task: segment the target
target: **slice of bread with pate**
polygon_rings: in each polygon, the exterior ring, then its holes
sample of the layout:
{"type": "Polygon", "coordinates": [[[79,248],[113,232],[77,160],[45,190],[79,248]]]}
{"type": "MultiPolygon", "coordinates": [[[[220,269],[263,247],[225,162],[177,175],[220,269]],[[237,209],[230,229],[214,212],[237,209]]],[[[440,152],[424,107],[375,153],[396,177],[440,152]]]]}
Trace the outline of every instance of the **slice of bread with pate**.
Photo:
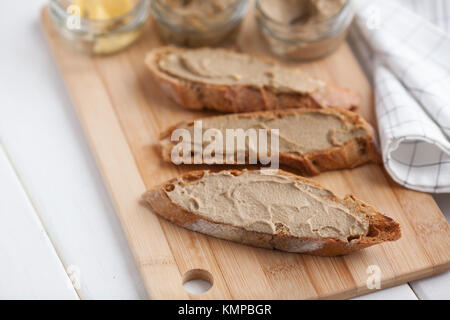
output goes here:
{"type": "Polygon", "coordinates": [[[313,108],[336,107],[351,109],[358,107],[360,103],[359,96],[349,90],[311,77],[298,69],[281,65],[273,60],[230,50],[217,48],[183,49],[168,46],[154,49],[146,55],[145,62],[152,75],[161,86],[162,91],[183,107],[191,109],[212,109],[227,113],[292,108],[313,108]]]}
{"type": "Polygon", "coordinates": [[[344,255],[386,241],[393,241],[401,238],[400,225],[390,218],[381,214],[374,208],[350,195],[341,200],[331,192],[314,181],[279,170],[257,170],[253,171],[227,170],[214,173],[207,171],[195,171],[184,174],[150,190],[142,196],[143,201],[152,208],[154,212],[176,224],[187,229],[220,238],[254,246],[291,252],[325,256],[344,255]]]}
{"type": "MultiPolygon", "coordinates": [[[[244,146],[235,146],[231,153],[227,148],[225,138],[227,129],[243,129],[245,133],[250,129],[267,129],[268,144],[271,144],[272,137],[278,137],[279,163],[294,168],[302,175],[316,175],[323,171],[351,168],[370,162],[377,163],[381,160],[374,142],[373,128],[357,114],[347,110],[336,108],[328,108],[324,109],[298,109],[266,111],[215,116],[201,119],[203,133],[210,129],[218,133],[222,138],[221,146],[224,163],[229,164],[226,159],[233,152],[232,158],[236,158],[237,152],[243,148],[246,153],[245,164],[249,164],[249,140],[248,136],[244,146]],[[271,135],[273,129],[279,129],[278,134],[271,135]]],[[[179,142],[171,135],[178,129],[187,130],[193,137],[194,121],[180,123],[170,128],[161,134],[160,141],[162,156],[165,161],[173,161],[173,155],[182,156],[179,142]]],[[[190,143],[191,157],[195,156],[197,142],[191,139],[190,143]]],[[[256,146],[254,153],[261,159],[261,150],[256,146]]],[[[203,151],[207,146],[207,142],[201,141],[203,151]]],[[[219,162],[207,162],[205,156],[202,162],[210,164],[219,162]]],[[[252,145],[259,145],[260,141],[252,145]]],[[[266,148],[270,152],[271,146],[266,148]]]]}

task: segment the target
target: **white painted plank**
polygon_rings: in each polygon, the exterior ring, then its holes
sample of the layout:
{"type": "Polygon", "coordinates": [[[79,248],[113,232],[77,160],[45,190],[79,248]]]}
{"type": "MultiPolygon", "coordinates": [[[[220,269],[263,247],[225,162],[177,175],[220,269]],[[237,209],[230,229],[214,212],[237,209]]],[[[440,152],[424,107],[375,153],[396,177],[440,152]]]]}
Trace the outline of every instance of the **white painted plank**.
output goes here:
{"type": "MultiPolygon", "coordinates": [[[[0,52],[0,61],[4,61],[0,75],[0,135],[7,144],[14,162],[36,206],[41,213],[42,219],[64,262],[79,267],[82,275],[81,297],[86,298],[144,298],[145,294],[138,273],[119,225],[69,101],[64,87],[52,61],[38,22],[39,10],[46,0],[31,1],[26,7],[15,1],[4,2],[2,10],[15,13],[0,21],[0,35],[6,49],[0,52]]],[[[401,295],[410,296],[411,292],[397,287],[380,291],[363,297],[376,296],[388,298],[401,295]]],[[[433,283],[430,290],[449,292],[448,287],[433,283]]],[[[0,285],[0,295],[6,291],[0,285]]]]}
{"type": "Polygon", "coordinates": [[[427,300],[450,300],[450,271],[446,271],[448,272],[431,277],[411,282],[410,284],[414,291],[420,299],[427,300]]]}
{"type": "Polygon", "coordinates": [[[444,194],[434,194],[433,197],[435,200],[437,204],[442,211],[448,223],[449,222],[450,224],[450,194],[448,193],[444,194]]]}
{"type": "Polygon", "coordinates": [[[375,291],[371,293],[351,299],[354,300],[417,300],[418,298],[407,284],[401,285],[385,289],[375,291]]]}
{"type": "Polygon", "coordinates": [[[0,299],[79,299],[65,270],[43,228],[36,213],[30,203],[5,155],[0,143],[0,249],[0,299]]]}
{"type": "MultiPolygon", "coordinates": [[[[450,300],[450,271],[445,272],[445,273],[431,277],[411,282],[410,284],[414,291],[420,299],[441,299],[450,300]]],[[[439,206],[443,212],[448,222],[450,223],[450,194],[437,194],[433,196],[439,206]]]]}
{"type": "MultiPolygon", "coordinates": [[[[411,287],[420,299],[450,299],[450,271],[443,274],[415,281],[410,283],[411,287]]],[[[445,0],[421,1],[423,0],[399,0],[401,4],[421,15],[426,19],[436,24],[448,32],[450,32],[450,23],[445,23],[444,19],[445,11],[437,12],[444,6],[443,4],[445,0]]],[[[450,223],[450,194],[435,194],[433,196],[449,223],[450,223]]],[[[362,65],[369,79],[371,79],[370,70],[364,63],[367,60],[362,56],[357,55],[362,53],[356,49],[360,44],[352,42],[352,38],[350,36],[350,44],[354,50],[359,61],[362,65]]],[[[448,16],[445,20],[449,20],[448,16]]]]}
{"type": "MultiPolygon", "coordinates": [[[[79,269],[81,276],[80,297],[87,299],[133,299],[146,298],[145,291],[127,243],[79,124],[45,40],[39,21],[40,9],[47,1],[29,1],[26,6],[16,1],[2,2],[2,11],[14,13],[0,20],[0,36],[4,50],[0,50],[0,61],[4,61],[0,75],[0,136],[19,175],[41,217],[42,222],[62,261],[79,269]]],[[[0,295],[8,290],[0,287],[0,295]]]]}

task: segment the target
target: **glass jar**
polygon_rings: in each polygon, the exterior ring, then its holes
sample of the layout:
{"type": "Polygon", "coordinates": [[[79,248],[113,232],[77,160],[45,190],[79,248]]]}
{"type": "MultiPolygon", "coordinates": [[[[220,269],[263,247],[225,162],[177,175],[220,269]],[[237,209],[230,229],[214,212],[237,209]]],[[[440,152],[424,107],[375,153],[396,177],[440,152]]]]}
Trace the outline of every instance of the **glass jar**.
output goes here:
{"type": "MultiPolygon", "coordinates": [[[[333,14],[325,19],[308,20],[307,14],[300,13],[298,18],[282,20],[274,17],[275,12],[280,12],[272,7],[276,5],[280,5],[281,2],[275,2],[268,0],[256,0],[256,17],[259,28],[271,51],[276,55],[285,58],[295,60],[310,60],[323,57],[335,51],[345,38],[349,27],[355,14],[353,6],[352,0],[341,1],[342,6],[338,8],[337,12],[333,14]]],[[[313,0],[297,0],[297,4],[305,6],[310,5],[313,0]]],[[[328,1],[327,5],[332,4],[328,1]]]]}
{"type": "Polygon", "coordinates": [[[152,0],[151,8],[155,21],[156,27],[162,39],[167,43],[180,46],[193,47],[226,45],[234,42],[243,18],[247,11],[249,2],[246,0],[193,0],[189,1],[177,0],[152,0]]]}
{"type": "Polygon", "coordinates": [[[143,25],[148,16],[150,7],[149,0],[50,0],[50,13],[53,21],[59,32],[75,49],[86,53],[102,55],[110,54],[125,48],[136,40],[141,34],[143,25]]]}

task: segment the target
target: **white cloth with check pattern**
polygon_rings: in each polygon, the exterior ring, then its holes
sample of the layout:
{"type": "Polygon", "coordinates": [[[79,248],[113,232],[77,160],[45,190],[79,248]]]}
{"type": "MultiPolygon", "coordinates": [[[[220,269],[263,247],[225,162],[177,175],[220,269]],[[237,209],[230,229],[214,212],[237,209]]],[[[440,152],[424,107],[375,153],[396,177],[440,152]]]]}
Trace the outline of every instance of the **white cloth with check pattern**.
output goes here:
{"type": "Polygon", "coordinates": [[[450,8],[450,0],[429,0],[420,2],[433,2],[436,9],[434,22],[429,21],[417,6],[419,1],[404,1],[382,0],[375,1],[355,0],[357,11],[355,23],[350,32],[350,39],[360,57],[365,60],[368,71],[373,76],[376,110],[383,161],[386,169],[395,181],[409,188],[426,192],[450,192],[450,38],[449,34],[450,8]],[[415,3],[417,11],[421,14],[413,12],[415,3]]]}

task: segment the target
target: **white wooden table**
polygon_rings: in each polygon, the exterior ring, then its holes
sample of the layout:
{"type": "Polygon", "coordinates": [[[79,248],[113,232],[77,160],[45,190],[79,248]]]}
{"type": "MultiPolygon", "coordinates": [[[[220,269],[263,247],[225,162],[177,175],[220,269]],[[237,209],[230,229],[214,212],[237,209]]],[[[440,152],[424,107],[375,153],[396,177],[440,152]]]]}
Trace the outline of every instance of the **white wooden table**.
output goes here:
{"type": "MultiPolygon", "coordinates": [[[[117,218],[62,82],[45,41],[39,22],[39,10],[45,4],[45,0],[28,1],[3,1],[1,6],[0,35],[2,42],[0,53],[0,290],[0,299],[24,298],[61,299],[147,299],[140,277],[117,218]]],[[[359,299],[450,299],[450,271],[438,276],[374,292],[359,299]]],[[[450,221],[450,194],[435,196],[446,217],[450,221]]]]}

